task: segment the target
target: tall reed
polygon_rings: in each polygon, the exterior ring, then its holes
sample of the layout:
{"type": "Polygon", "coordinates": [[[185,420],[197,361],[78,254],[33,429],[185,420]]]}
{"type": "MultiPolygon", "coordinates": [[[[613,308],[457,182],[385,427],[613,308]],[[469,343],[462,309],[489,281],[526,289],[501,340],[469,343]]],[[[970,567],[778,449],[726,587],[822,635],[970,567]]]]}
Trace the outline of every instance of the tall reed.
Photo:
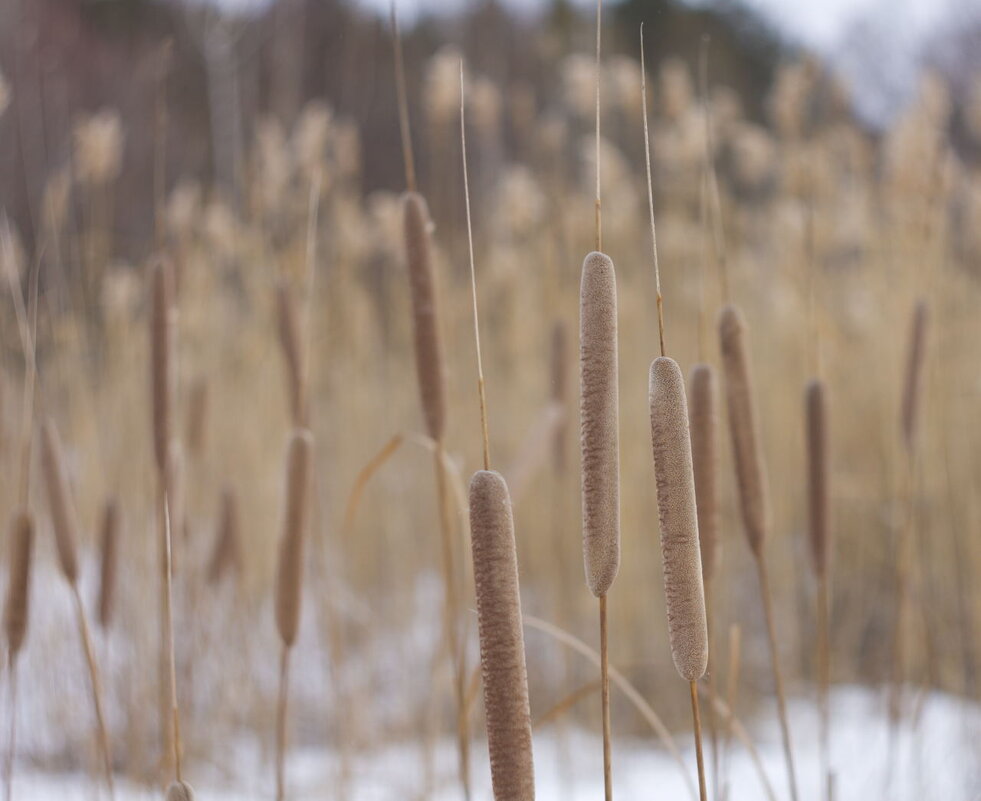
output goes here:
{"type": "Polygon", "coordinates": [[[763,548],[769,525],[767,477],[757,421],[753,380],[747,342],[747,324],[739,309],[730,304],[722,309],[719,319],[719,336],[725,376],[729,424],[738,490],[740,514],[749,545],[755,559],[766,625],[780,721],[782,742],[786,763],[790,796],[797,801],[798,795],[789,724],[767,569],[763,548]]]}
{"type": "Polygon", "coordinates": [[[214,543],[208,563],[207,574],[209,583],[216,585],[228,571],[238,576],[242,569],[242,556],[239,526],[239,517],[237,496],[231,486],[225,486],[221,492],[219,520],[214,543]]]}
{"type": "Polygon", "coordinates": [[[301,427],[307,423],[307,378],[305,374],[305,362],[303,354],[302,324],[289,286],[284,280],[279,282],[276,289],[277,331],[285,362],[292,420],[294,426],[301,427]]]}
{"type": "Polygon", "coordinates": [[[304,559],[304,545],[309,516],[313,442],[312,434],[308,430],[294,429],[290,439],[287,458],[285,491],[286,495],[275,589],[275,619],[281,642],[280,683],[276,730],[276,799],[280,801],[285,797],[285,765],[289,664],[289,653],[297,637],[300,621],[304,559]]]}
{"type": "Polygon", "coordinates": [[[75,604],[76,616],[88,668],[93,702],[96,717],[98,738],[110,797],[114,797],[114,787],[109,739],[103,708],[102,692],[97,661],[92,644],[86,615],[77,584],[78,574],[77,546],[78,530],[75,510],[63,462],[61,442],[54,422],[49,419],[44,422],[41,431],[41,464],[46,486],[60,568],[70,588],[75,604]]]}

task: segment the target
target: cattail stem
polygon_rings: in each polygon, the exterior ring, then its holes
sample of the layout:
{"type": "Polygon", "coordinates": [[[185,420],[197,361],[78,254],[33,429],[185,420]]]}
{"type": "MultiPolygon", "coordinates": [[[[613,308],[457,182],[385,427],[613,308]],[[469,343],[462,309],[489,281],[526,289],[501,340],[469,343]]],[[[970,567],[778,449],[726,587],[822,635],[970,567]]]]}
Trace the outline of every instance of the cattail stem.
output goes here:
{"type": "Polygon", "coordinates": [[[79,629],[89,673],[93,702],[96,718],[99,742],[110,799],[114,798],[114,786],[110,746],[106,722],[103,710],[102,691],[99,673],[83,603],[77,585],[73,582],[71,586],[79,629]]]}
{"type": "Polygon", "coordinates": [[[660,280],[654,210],[652,175],[650,152],[650,143],[647,102],[646,68],[643,29],[643,23],[640,25],[641,82],[643,126],[645,147],[645,157],[649,211],[653,253],[653,264],[655,277],[657,317],[660,352],[661,357],[666,355],[664,328],[663,301],[660,280]]]}
{"type": "Polygon", "coordinates": [[[602,216],[601,193],[601,86],[601,62],[602,0],[597,0],[596,15],[596,70],[595,93],[595,133],[596,137],[595,150],[596,165],[595,180],[595,250],[602,253],[602,216]]]}
{"type": "Polygon", "coordinates": [[[610,801],[613,797],[612,786],[612,740],[610,706],[610,691],[609,672],[607,594],[599,595],[600,645],[601,695],[603,738],[604,777],[605,800],[610,801]]]}
{"type": "Polygon", "coordinates": [[[288,689],[290,647],[284,643],[281,649],[279,684],[276,718],[276,797],[277,801],[282,801],[285,797],[285,760],[287,733],[288,689]]]}
{"type": "Polygon", "coordinates": [[[830,758],[830,701],[829,697],[830,687],[830,604],[829,581],[827,574],[820,576],[818,581],[817,604],[817,642],[820,731],[819,737],[820,743],[822,772],[824,779],[824,791],[827,801],[832,801],[832,770],[830,758]]]}
{"type": "Polygon", "coordinates": [[[691,681],[689,682],[694,728],[694,734],[699,784],[700,801],[707,801],[707,794],[702,743],[701,726],[701,721],[698,698],[697,681],[691,681]]]}
{"type": "Polygon", "coordinates": [[[12,654],[8,662],[9,681],[9,732],[5,771],[5,801],[12,801],[13,764],[16,751],[17,696],[17,661],[12,654]]]}
{"type": "Polygon", "coordinates": [[[710,580],[704,580],[704,586],[706,606],[706,624],[709,647],[707,668],[709,704],[708,717],[709,735],[712,751],[712,783],[715,796],[718,797],[720,792],[720,746],[718,732],[718,720],[716,708],[716,701],[718,694],[717,681],[712,660],[715,647],[714,615],[712,611],[714,595],[714,582],[710,580]]]}
{"type": "Polygon", "coordinates": [[[402,43],[396,10],[396,1],[392,0],[390,10],[390,18],[393,38],[395,69],[395,76],[398,106],[400,135],[403,154],[407,190],[413,193],[416,189],[416,178],[414,158],[412,147],[402,43]]]}
{"type": "Polygon", "coordinates": [[[796,776],[794,764],[783,679],[779,656],[777,638],[773,614],[771,592],[767,567],[764,557],[760,554],[756,557],[756,561],[763,606],[777,701],[782,743],[787,769],[790,794],[792,800],[797,801],[798,797],[796,776]]]}
{"type": "Polygon", "coordinates": [[[169,503],[165,497],[164,507],[165,523],[165,554],[166,622],[165,635],[169,676],[172,757],[177,783],[182,781],[181,749],[176,673],[173,603],[173,569],[172,532],[169,503]]]}

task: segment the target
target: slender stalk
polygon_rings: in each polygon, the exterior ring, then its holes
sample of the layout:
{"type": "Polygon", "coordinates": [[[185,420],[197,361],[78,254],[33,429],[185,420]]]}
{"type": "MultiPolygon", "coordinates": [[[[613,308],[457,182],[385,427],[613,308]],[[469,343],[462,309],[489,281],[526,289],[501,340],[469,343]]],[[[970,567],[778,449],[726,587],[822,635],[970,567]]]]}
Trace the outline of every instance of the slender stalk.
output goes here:
{"type": "Polygon", "coordinates": [[[172,531],[170,518],[169,503],[165,497],[164,507],[165,535],[165,557],[166,621],[165,633],[169,676],[171,737],[172,757],[177,782],[182,782],[181,746],[177,689],[175,647],[173,616],[173,569],[172,546],[172,531]]]}
{"type": "Polygon", "coordinates": [[[287,733],[286,729],[288,698],[289,656],[291,648],[284,643],[281,648],[279,687],[276,718],[276,801],[282,801],[285,797],[285,758],[287,733]]]}
{"type": "Polygon", "coordinates": [[[390,17],[394,48],[395,74],[399,119],[400,136],[403,154],[407,190],[413,193],[416,189],[416,176],[414,158],[412,147],[403,53],[395,0],[391,0],[390,17]]]}
{"type": "Polygon", "coordinates": [[[608,631],[607,594],[599,596],[600,640],[601,699],[603,735],[604,780],[605,800],[610,801],[613,796],[612,789],[611,728],[610,705],[610,692],[608,646],[608,631]]]}
{"type": "Polygon", "coordinates": [[[704,765],[701,731],[701,721],[699,708],[697,682],[692,680],[689,684],[694,725],[694,729],[699,786],[700,801],[707,801],[707,792],[704,765]]]}
{"type": "Polygon", "coordinates": [[[602,222],[601,199],[601,109],[600,94],[601,76],[600,72],[601,64],[601,46],[602,0],[597,0],[596,13],[596,58],[595,103],[595,134],[596,138],[595,147],[596,170],[595,179],[595,250],[602,253],[602,222]]]}
{"type": "Polygon", "coordinates": [[[776,691],[782,743],[787,767],[790,796],[793,801],[797,801],[798,797],[796,774],[794,764],[782,671],[780,665],[776,633],[772,607],[772,599],[767,567],[764,557],[760,554],[756,559],[769,647],[776,691]]]}
{"type": "Polygon", "coordinates": [[[13,764],[16,751],[17,695],[17,662],[12,654],[8,663],[9,680],[9,729],[8,746],[6,755],[5,776],[5,801],[12,801],[13,764]]]}
{"type": "Polygon", "coordinates": [[[662,357],[666,355],[664,330],[663,299],[661,288],[658,257],[653,195],[652,170],[651,165],[649,127],[648,121],[646,71],[643,29],[643,23],[640,25],[640,37],[642,106],[648,198],[656,292],[656,302],[660,353],[662,357]]]}
{"type": "Polygon", "coordinates": [[[820,745],[822,772],[824,779],[824,794],[828,801],[832,799],[832,772],[830,756],[830,708],[829,704],[830,678],[830,598],[828,577],[826,573],[819,578],[817,604],[817,634],[818,680],[820,731],[820,745]]]}
{"type": "Polygon", "coordinates": [[[114,785],[112,767],[112,761],[106,722],[103,709],[102,691],[98,668],[83,603],[76,583],[72,582],[71,587],[75,604],[77,619],[90,678],[92,695],[97,724],[99,742],[110,799],[114,798],[114,785]]]}

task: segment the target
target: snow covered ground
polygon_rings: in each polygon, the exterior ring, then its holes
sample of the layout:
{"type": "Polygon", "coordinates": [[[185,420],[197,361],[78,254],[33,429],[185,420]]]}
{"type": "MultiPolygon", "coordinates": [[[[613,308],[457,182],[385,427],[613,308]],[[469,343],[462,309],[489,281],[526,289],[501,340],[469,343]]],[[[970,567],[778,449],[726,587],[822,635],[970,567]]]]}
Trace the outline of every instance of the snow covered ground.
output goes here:
{"type": "MultiPolygon", "coordinates": [[[[897,771],[888,779],[889,739],[882,694],[859,688],[842,686],[834,692],[832,709],[834,737],[832,760],[836,771],[837,801],[930,801],[981,801],[981,708],[937,693],[925,699],[917,728],[904,727],[893,764],[897,771]]],[[[560,737],[553,727],[535,733],[537,797],[540,801],[594,801],[602,796],[601,744],[593,734],[575,730],[560,737]]],[[[678,765],[652,741],[620,737],[614,743],[615,793],[623,799],[684,799],[692,796],[678,765]]],[[[348,797],[357,801],[404,801],[420,797],[424,781],[424,761],[420,745],[391,747],[355,758],[348,797]]],[[[205,769],[193,764],[186,767],[199,799],[267,799],[273,796],[272,769],[256,743],[242,742],[235,747],[231,765],[205,769]]],[[[337,759],[319,750],[297,750],[287,765],[291,798],[295,800],[337,798],[339,767],[337,759]]],[[[798,702],[790,704],[802,801],[818,800],[820,767],[816,735],[816,716],[810,703],[798,702]]],[[[100,790],[77,776],[41,775],[19,766],[14,793],[20,801],[47,801],[97,798],[100,790]]],[[[744,721],[751,729],[763,766],[778,799],[787,799],[788,793],[775,720],[744,721]]],[[[734,740],[730,768],[730,801],[757,801],[768,797],[757,771],[744,748],[734,740]]],[[[452,743],[445,742],[437,750],[437,790],[432,796],[439,801],[456,801],[460,796],[453,784],[455,757],[452,743]]],[[[490,799],[489,771],[483,742],[474,744],[476,799],[490,799]]],[[[121,783],[116,790],[120,801],[159,798],[161,794],[121,783]]],[[[694,757],[689,735],[676,735],[693,781],[694,757]]]]}

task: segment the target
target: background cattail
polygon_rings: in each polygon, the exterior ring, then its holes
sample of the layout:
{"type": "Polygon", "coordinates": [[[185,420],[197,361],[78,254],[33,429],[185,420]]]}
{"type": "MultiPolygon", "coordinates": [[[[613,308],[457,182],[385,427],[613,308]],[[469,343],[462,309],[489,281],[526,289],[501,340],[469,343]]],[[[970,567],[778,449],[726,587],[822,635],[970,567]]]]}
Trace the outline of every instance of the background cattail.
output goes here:
{"type": "Polygon", "coordinates": [[[290,648],[295,640],[299,625],[303,567],[303,549],[308,515],[309,497],[308,486],[310,482],[313,439],[310,431],[299,429],[292,434],[287,457],[286,500],[275,593],[275,611],[277,627],[284,645],[290,648]]]}
{"type": "Polygon", "coordinates": [[[41,448],[41,463],[47,489],[60,567],[67,580],[73,584],[77,581],[78,569],[76,547],[78,527],[75,510],[63,464],[61,444],[57,429],[52,420],[46,420],[42,427],[41,448]]]}
{"type": "Polygon", "coordinates": [[[691,368],[689,379],[689,406],[691,426],[691,447],[696,497],[697,518],[703,578],[705,583],[709,583],[714,575],[718,560],[720,545],[719,537],[718,462],[718,394],[716,376],[712,367],[706,364],[697,364],[691,368]]]}
{"type": "Polygon", "coordinates": [[[814,380],[808,383],[805,392],[808,479],[809,511],[809,536],[815,574],[820,577],[826,574],[829,550],[828,519],[829,469],[827,447],[828,436],[827,425],[827,406],[823,382],[814,380]]]}
{"type": "Polygon", "coordinates": [[[103,630],[107,630],[111,622],[118,565],[118,542],[120,523],[120,508],[118,500],[113,497],[106,502],[103,513],[101,536],[101,564],[97,616],[99,623],[103,630]]]}
{"type": "Polygon", "coordinates": [[[693,469],[687,404],[683,376],[676,361],[660,356],[650,367],[649,393],[653,454],[660,525],[666,606],[672,656],[679,674],[689,682],[696,681],[706,672],[708,657],[708,639],[693,469]]]}
{"type": "Polygon", "coordinates": [[[173,397],[175,376],[174,350],[175,328],[173,298],[173,273],[169,260],[159,257],[151,267],[151,307],[150,336],[151,340],[152,412],[155,460],[161,475],[166,473],[171,435],[173,397]]]}
{"type": "Polygon", "coordinates": [[[923,363],[925,355],[928,318],[928,308],[926,302],[920,298],[915,305],[911,322],[905,379],[902,401],[901,420],[901,427],[904,443],[910,452],[914,449],[918,411],[922,390],[923,363]]]}
{"type": "Polygon", "coordinates": [[[441,440],[445,429],[446,404],[445,367],[442,341],[439,329],[436,279],[431,253],[430,232],[432,226],[425,200],[418,193],[408,192],[403,195],[404,235],[412,301],[416,363],[422,406],[428,434],[435,440],[441,440]]]}
{"type": "Polygon", "coordinates": [[[9,578],[3,620],[4,630],[7,642],[8,663],[14,662],[23,644],[26,635],[29,619],[30,585],[31,566],[33,549],[33,522],[28,512],[22,510],[15,513],[10,530],[9,578]]]}
{"type": "Polygon", "coordinates": [[[281,281],[277,286],[276,293],[278,334],[285,361],[292,417],[294,425],[301,426],[305,423],[306,409],[306,384],[300,319],[288,285],[281,281]]]}
{"type": "Polygon", "coordinates": [[[506,483],[499,473],[487,470],[475,472],[470,484],[469,505],[483,686],[494,801],[531,801],[534,797],[534,774],[530,714],[516,552],[511,503],[506,483]]]}
{"type": "Polygon", "coordinates": [[[586,579],[591,592],[598,597],[607,592],[617,575],[620,555],[619,504],[619,456],[617,302],[615,269],[611,259],[602,253],[589,253],[583,263],[581,286],[580,358],[581,362],[581,423],[583,538],[586,579]]]}
{"type": "Polygon", "coordinates": [[[719,321],[720,343],[725,375],[729,422],[742,519],[750,546],[756,556],[761,556],[763,544],[768,525],[768,504],[766,475],[757,425],[753,389],[753,382],[746,341],[747,324],[741,312],[734,305],[727,305],[722,310],[719,321]]]}
{"type": "Polygon", "coordinates": [[[562,320],[557,320],[554,324],[552,330],[550,358],[551,398],[562,412],[562,418],[552,437],[552,448],[553,468],[558,473],[563,472],[566,464],[566,434],[567,428],[565,424],[568,389],[568,340],[566,326],[562,320]]]}
{"type": "Polygon", "coordinates": [[[207,381],[204,377],[198,377],[193,383],[189,393],[188,404],[187,443],[190,453],[195,457],[200,457],[204,450],[206,442],[209,399],[209,393],[207,381]]]}
{"type": "Polygon", "coordinates": [[[237,497],[233,489],[227,486],[222,490],[219,523],[214,545],[208,566],[208,581],[213,584],[218,582],[227,571],[240,573],[242,565],[242,558],[239,529],[239,521],[237,497]]]}
{"type": "Polygon", "coordinates": [[[174,782],[168,787],[166,794],[166,801],[194,801],[194,792],[191,786],[187,782],[180,781],[174,782]]]}

